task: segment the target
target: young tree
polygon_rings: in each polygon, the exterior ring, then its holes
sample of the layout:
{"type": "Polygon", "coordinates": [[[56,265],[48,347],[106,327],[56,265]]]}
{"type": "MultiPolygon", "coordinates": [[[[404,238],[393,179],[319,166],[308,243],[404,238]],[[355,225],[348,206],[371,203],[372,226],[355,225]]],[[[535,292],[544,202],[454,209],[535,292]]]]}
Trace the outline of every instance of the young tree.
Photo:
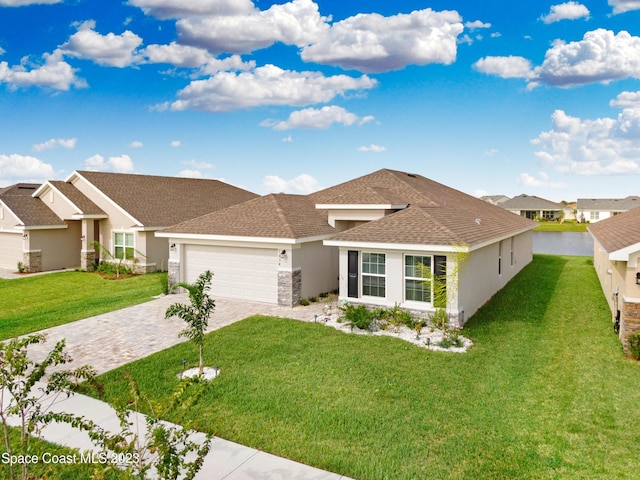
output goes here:
{"type": "Polygon", "coordinates": [[[174,289],[180,287],[187,290],[191,304],[189,305],[178,303],[173,304],[169,306],[165,313],[165,318],[176,316],[184,320],[189,325],[186,329],[180,332],[179,336],[184,336],[190,339],[199,349],[199,374],[204,375],[203,343],[205,331],[208,325],[208,321],[215,308],[215,302],[207,293],[211,286],[212,272],[207,270],[200,275],[195,283],[191,284],[180,282],[173,286],[174,289]]]}

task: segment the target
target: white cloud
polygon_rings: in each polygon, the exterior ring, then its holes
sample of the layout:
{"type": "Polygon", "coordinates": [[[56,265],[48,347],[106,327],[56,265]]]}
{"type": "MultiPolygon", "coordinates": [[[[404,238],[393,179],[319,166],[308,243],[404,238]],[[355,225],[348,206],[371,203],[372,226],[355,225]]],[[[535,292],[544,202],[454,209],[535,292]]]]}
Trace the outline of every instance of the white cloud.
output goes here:
{"type": "Polygon", "coordinates": [[[106,163],[103,155],[97,154],[86,159],[84,163],[86,169],[93,171],[113,171],[119,173],[130,173],[134,171],[134,167],[132,159],[127,154],[119,156],[110,157],[106,163]]]}
{"type": "Polygon", "coordinates": [[[65,139],[61,138],[55,139],[53,138],[39,144],[33,145],[33,149],[38,152],[48,149],[59,147],[70,149],[74,149],[77,142],[76,138],[65,139]]]}
{"type": "Polygon", "coordinates": [[[297,111],[291,113],[286,121],[264,120],[259,126],[264,126],[271,127],[276,130],[285,130],[298,128],[319,129],[328,129],[333,123],[338,123],[349,126],[357,122],[361,125],[375,119],[371,116],[361,118],[341,107],[335,106],[325,106],[319,109],[309,108],[297,111]]]}
{"type": "Polygon", "coordinates": [[[187,17],[192,17],[200,15],[237,15],[245,13],[250,13],[254,8],[252,0],[202,0],[187,2],[183,0],[129,0],[128,4],[139,7],[147,14],[161,19],[187,17]]]}
{"type": "Polygon", "coordinates": [[[319,185],[317,180],[309,174],[302,174],[290,180],[285,180],[278,176],[266,176],[263,181],[263,185],[267,188],[269,192],[276,193],[284,193],[307,194],[319,190],[319,185]]]}
{"type": "Polygon", "coordinates": [[[570,116],[561,110],[556,110],[552,116],[552,129],[542,133],[531,142],[539,148],[535,155],[546,165],[552,166],[555,170],[583,175],[624,174],[640,174],[640,108],[626,108],[615,118],[582,119],[570,116]]]}
{"type": "MultiPolygon", "coordinates": [[[[206,80],[195,80],[177,94],[179,99],[171,104],[170,108],[174,110],[196,109],[212,112],[222,112],[268,105],[287,105],[300,106],[331,101],[335,97],[351,90],[360,90],[373,88],[378,83],[366,76],[355,78],[344,75],[336,75],[328,77],[316,72],[297,72],[281,69],[273,65],[266,65],[249,72],[220,72],[206,80]]],[[[163,105],[156,108],[162,109],[163,105]]]]}
{"type": "Polygon", "coordinates": [[[215,168],[215,165],[208,162],[205,162],[193,160],[182,161],[181,163],[199,170],[204,169],[210,169],[215,168]]]}
{"type": "Polygon", "coordinates": [[[142,38],[128,30],[119,35],[112,33],[101,35],[94,30],[95,26],[95,21],[86,21],[78,25],[78,29],[59,50],[66,55],[91,60],[98,64],[104,66],[125,67],[137,62],[135,51],[142,43],[142,38]]]}
{"type": "Polygon", "coordinates": [[[478,20],[471,22],[467,22],[465,23],[465,27],[472,31],[476,29],[484,29],[491,28],[491,23],[485,23],[479,20],[478,20]]]}
{"type": "Polygon", "coordinates": [[[634,37],[624,30],[615,35],[611,30],[598,29],[586,33],[581,41],[568,43],[557,42],[553,47],[546,52],[543,64],[533,70],[538,82],[556,86],[568,86],[596,82],[606,82],[627,78],[640,78],[640,37],[634,37]]]}
{"type": "Polygon", "coordinates": [[[65,0],[0,0],[0,7],[16,7],[32,5],[41,4],[54,4],[61,3],[65,0]]]}
{"type": "Polygon", "coordinates": [[[289,136],[283,138],[282,141],[284,143],[292,143],[293,141],[293,139],[291,134],[287,135],[289,136]]]}
{"type": "Polygon", "coordinates": [[[73,85],[77,88],[83,88],[87,86],[86,82],[75,75],[76,70],[63,60],[61,54],[57,51],[51,54],[45,53],[42,58],[45,61],[38,64],[32,64],[25,58],[20,65],[9,67],[8,62],[0,62],[0,83],[4,83],[8,84],[9,88],[28,87],[33,86],[51,88],[57,90],[68,91],[73,85]]]}
{"type": "Polygon", "coordinates": [[[581,18],[589,18],[590,13],[587,7],[575,1],[570,1],[565,3],[551,6],[549,13],[540,17],[540,18],[544,23],[548,24],[564,20],[573,20],[581,18]]]}
{"type": "Polygon", "coordinates": [[[386,151],[386,147],[375,144],[372,144],[368,146],[362,146],[358,148],[358,151],[365,152],[374,152],[378,153],[386,151]]]}
{"type": "Polygon", "coordinates": [[[139,141],[132,141],[130,145],[131,148],[141,148],[143,147],[143,143],[139,141]]]}
{"type": "Polygon", "coordinates": [[[177,44],[175,41],[165,45],[153,44],[148,46],[141,51],[140,55],[144,57],[146,63],[164,63],[171,64],[177,67],[195,68],[206,64],[215,61],[215,57],[210,54],[206,49],[190,46],[177,44]]]}
{"type": "Polygon", "coordinates": [[[530,188],[563,188],[567,186],[567,183],[555,182],[551,182],[548,174],[540,171],[537,178],[533,176],[528,173],[523,173],[516,179],[519,185],[530,188]]]}
{"type": "Polygon", "coordinates": [[[20,182],[43,182],[54,177],[54,170],[51,165],[43,162],[36,157],[13,154],[8,155],[0,154],[0,185],[5,185],[20,182]]]}
{"type": "Polygon", "coordinates": [[[531,62],[526,58],[518,56],[487,56],[474,63],[473,68],[480,72],[487,74],[496,75],[502,78],[529,78],[532,74],[532,69],[531,62]]]}
{"type": "Polygon", "coordinates": [[[179,140],[174,140],[170,142],[170,146],[174,148],[177,148],[181,146],[182,144],[183,143],[179,140]]]}
{"type": "Polygon", "coordinates": [[[633,92],[625,91],[619,94],[614,100],[610,101],[610,106],[617,107],[625,108],[627,107],[640,108],[640,91],[633,92]]]}
{"type": "Polygon", "coordinates": [[[546,53],[543,64],[532,69],[529,60],[519,57],[486,57],[477,61],[473,66],[479,71],[500,76],[504,78],[521,78],[529,80],[528,88],[532,88],[542,84],[561,87],[566,87],[597,82],[608,83],[612,81],[629,78],[640,79],[640,37],[633,36],[624,30],[615,35],[611,30],[597,29],[584,34],[583,40],[567,43],[557,40],[546,53]]]}
{"type": "Polygon", "coordinates": [[[292,0],[291,2],[273,5],[267,10],[244,10],[238,15],[215,15],[199,17],[192,16],[178,20],[176,26],[181,43],[203,47],[212,52],[245,53],[268,47],[277,42],[301,47],[315,41],[321,33],[328,29],[327,18],[320,16],[317,4],[311,0],[292,0]]]}
{"type": "Polygon", "coordinates": [[[301,56],[304,61],[340,66],[346,69],[353,69],[365,72],[382,72],[401,69],[411,64],[422,65],[433,63],[450,64],[455,61],[457,53],[457,37],[463,30],[460,15],[454,11],[435,12],[431,8],[418,11],[387,17],[374,13],[370,14],[359,14],[335,23],[315,42],[303,47],[301,56]]]}
{"type": "Polygon", "coordinates": [[[198,170],[187,169],[180,171],[178,174],[179,177],[192,178],[203,178],[203,173],[198,170]]]}
{"type": "Polygon", "coordinates": [[[608,4],[614,8],[612,13],[617,14],[635,10],[640,10],[640,0],[609,0],[608,4]]]}

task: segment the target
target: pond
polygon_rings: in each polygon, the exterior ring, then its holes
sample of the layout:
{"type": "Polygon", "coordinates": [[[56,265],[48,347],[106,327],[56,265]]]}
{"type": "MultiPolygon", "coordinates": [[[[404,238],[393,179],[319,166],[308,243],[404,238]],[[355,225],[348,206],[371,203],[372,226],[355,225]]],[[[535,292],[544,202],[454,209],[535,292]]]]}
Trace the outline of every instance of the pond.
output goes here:
{"type": "Polygon", "coordinates": [[[533,231],[533,254],[540,254],[568,255],[583,256],[593,256],[593,238],[589,233],[583,232],[549,232],[533,231]]]}

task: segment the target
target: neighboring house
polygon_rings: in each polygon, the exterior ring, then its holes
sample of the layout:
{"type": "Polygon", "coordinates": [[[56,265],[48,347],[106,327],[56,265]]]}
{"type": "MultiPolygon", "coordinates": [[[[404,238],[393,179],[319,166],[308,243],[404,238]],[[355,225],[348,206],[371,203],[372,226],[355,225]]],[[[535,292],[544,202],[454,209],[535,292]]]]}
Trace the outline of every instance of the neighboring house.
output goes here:
{"type": "Polygon", "coordinates": [[[613,315],[613,321],[619,324],[619,336],[626,350],[628,346],[627,337],[632,333],[640,331],[640,208],[636,208],[588,226],[588,230],[594,238],[594,266],[604,293],[613,315]]]}
{"type": "Polygon", "coordinates": [[[499,205],[510,199],[510,197],[503,195],[488,195],[480,197],[480,199],[493,205],[499,205]]]}
{"type": "Polygon", "coordinates": [[[565,214],[565,206],[536,196],[523,194],[501,203],[499,206],[511,212],[532,220],[540,220],[552,221],[564,219],[565,214]]]}
{"type": "Polygon", "coordinates": [[[577,219],[582,223],[586,222],[593,223],[609,218],[618,214],[640,206],[640,197],[636,196],[629,196],[622,199],[577,199],[577,219]]]}
{"type": "Polygon", "coordinates": [[[511,214],[500,208],[415,174],[384,169],[307,196],[271,195],[240,204],[166,229],[155,236],[170,240],[169,274],[171,282],[194,281],[202,271],[209,269],[214,272],[213,294],[292,306],[302,298],[338,288],[340,298],[349,302],[385,306],[399,305],[417,311],[433,311],[434,303],[431,281],[426,278],[421,266],[427,266],[438,275],[448,274],[450,297],[448,311],[460,325],[532,260],[532,232],[535,222],[511,214]],[[468,257],[457,276],[457,262],[461,254],[468,257]]]}
{"type": "Polygon", "coordinates": [[[42,185],[20,184],[0,190],[0,268],[16,268],[18,262],[22,262],[27,270],[32,272],[79,267],[83,269],[91,268],[95,255],[93,242],[97,241],[114,255],[137,258],[136,270],[145,272],[166,269],[169,255],[167,242],[154,237],[155,231],[200,215],[257,197],[251,192],[214,180],[83,171],[75,171],[64,181],[49,181],[42,185]]]}

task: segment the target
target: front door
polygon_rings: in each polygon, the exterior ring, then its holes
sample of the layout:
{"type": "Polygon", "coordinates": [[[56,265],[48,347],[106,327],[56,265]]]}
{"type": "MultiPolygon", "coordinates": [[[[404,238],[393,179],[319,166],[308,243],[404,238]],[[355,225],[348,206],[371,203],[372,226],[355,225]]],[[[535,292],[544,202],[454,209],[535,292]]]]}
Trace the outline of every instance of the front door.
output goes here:
{"type": "Polygon", "coordinates": [[[358,251],[348,251],[348,297],[354,298],[358,298],[359,289],[358,284],[358,251]]]}

